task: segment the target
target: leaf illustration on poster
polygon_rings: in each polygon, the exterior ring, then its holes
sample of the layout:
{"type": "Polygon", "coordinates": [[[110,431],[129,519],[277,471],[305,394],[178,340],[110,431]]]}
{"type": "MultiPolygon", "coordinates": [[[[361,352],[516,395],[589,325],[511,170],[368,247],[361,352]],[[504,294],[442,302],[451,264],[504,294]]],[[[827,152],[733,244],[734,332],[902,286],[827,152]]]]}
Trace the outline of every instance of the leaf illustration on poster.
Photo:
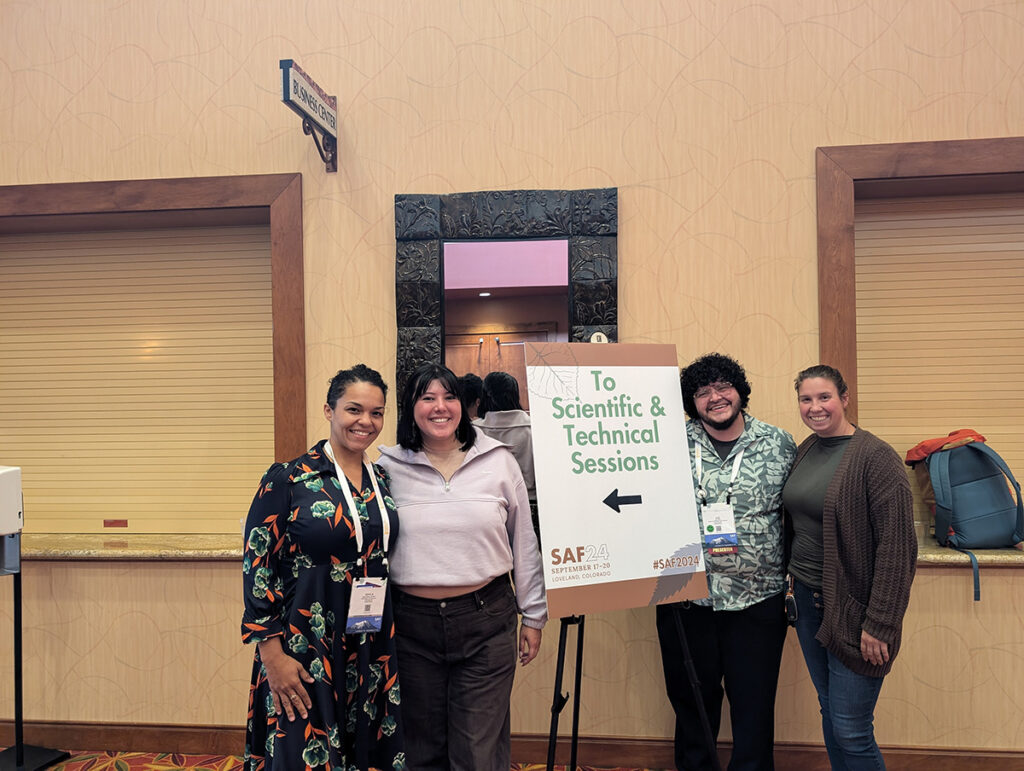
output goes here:
{"type": "MultiPolygon", "coordinates": [[[[659,576],[649,603],[652,605],[670,601],[676,595],[685,588],[694,575],[693,573],[667,573],[663,571],[659,576]]],[[[684,561],[701,553],[702,549],[701,544],[693,543],[677,549],[671,556],[669,563],[677,560],[684,561]]]]}
{"type": "MultiPolygon", "coordinates": [[[[544,366],[538,368],[537,379],[537,388],[538,398],[549,405],[552,399],[558,397],[565,398],[579,391],[579,370],[575,367],[564,367],[544,366]]],[[[534,393],[531,389],[531,400],[534,393]]]]}

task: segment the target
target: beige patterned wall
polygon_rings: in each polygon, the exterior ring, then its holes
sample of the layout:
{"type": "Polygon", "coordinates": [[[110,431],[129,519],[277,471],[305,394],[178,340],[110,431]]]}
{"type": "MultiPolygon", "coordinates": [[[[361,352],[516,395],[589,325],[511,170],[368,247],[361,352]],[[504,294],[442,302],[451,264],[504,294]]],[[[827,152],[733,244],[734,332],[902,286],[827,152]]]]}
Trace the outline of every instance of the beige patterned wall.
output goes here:
{"type": "MultiPolygon", "coordinates": [[[[557,2],[423,0],[271,2],[184,0],[0,0],[0,185],[281,172],[303,172],[310,439],[321,436],[320,404],[328,375],[359,359],[394,374],[393,203],[394,193],[615,186],[619,189],[620,329],[623,342],[675,343],[682,363],[711,348],[731,352],[745,363],[754,386],[751,411],[802,436],[789,383],[796,370],[816,360],[817,326],[813,152],[818,145],[1014,136],[1024,122],[1024,3],[990,0],[895,2],[884,0],[689,2],[585,0],[557,2]],[[279,58],[294,58],[340,102],[340,172],[329,176],[280,95],[279,58]]],[[[237,576],[230,564],[111,565],[35,563],[25,573],[36,587],[28,602],[28,665],[55,672],[29,684],[28,718],[238,724],[244,715],[248,652],[237,650],[237,576]]],[[[962,574],[928,570],[919,577],[908,623],[908,642],[879,708],[879,737],[887,743],[1024,749],[1020,578],[1008,570],[984,604],[942,611],[948,597],[966,596],[962,574]],[[951,648],[953,677],[933,651],[951,648]]],[[[591,734],[665,736],[671,731],[650,611],[590,618],[583,731],[591,734]]],[[[791,644],[786,653],[778,715],[780,740],[815,741],[818,736],[810,687],[791,644]]],[[[550,626],[543,654],[517,685],[515,731],[546,732],[556,625],[550,626]]],[[[10,679],[1,677],[0,714],[10,714],[10,679]]]]}
{"type": "Polygon", "coordinates": [[[675,342],[684,361],[710,348],[732,351],[745,362],[755,383],[753,407],[762,418],[799,430],[788,384],[795,370],[815,359],[817,347],[813,150],[821,145],[1002,136],[1018,133],[1024,122],[1024,6],[1015,2],[784,1],[699,3],[595,0],[549,3],[418,0],[407,2],[104,2],[97,0],[0,0],[0,184],[301,171],[304,184],[310,437],[319,437],[324,380],[341,365],[363,359],[390,373],[394,368],[393,195],[400,192],[616,186],[620,193],[620,328],[623,341],[675,342]],[[328,176],[296,116],[280,102],[280,58],[294,58],[339,100],[340,172],[328,176]]]}

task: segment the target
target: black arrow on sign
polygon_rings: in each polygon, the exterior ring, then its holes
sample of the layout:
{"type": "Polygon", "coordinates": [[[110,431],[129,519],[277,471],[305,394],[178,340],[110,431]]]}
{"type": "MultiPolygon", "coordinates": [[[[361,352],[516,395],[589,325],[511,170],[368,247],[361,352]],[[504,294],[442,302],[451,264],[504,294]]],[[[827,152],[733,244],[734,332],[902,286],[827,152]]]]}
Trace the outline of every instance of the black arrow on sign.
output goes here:
{"type": "Polygon", "coordinates": [[[626,495],[620,496],[616,487],[602,502],[607,505],[617,513],[620,513],[620,505],[641,504],[642,500],[641,495],[626,495]]]}

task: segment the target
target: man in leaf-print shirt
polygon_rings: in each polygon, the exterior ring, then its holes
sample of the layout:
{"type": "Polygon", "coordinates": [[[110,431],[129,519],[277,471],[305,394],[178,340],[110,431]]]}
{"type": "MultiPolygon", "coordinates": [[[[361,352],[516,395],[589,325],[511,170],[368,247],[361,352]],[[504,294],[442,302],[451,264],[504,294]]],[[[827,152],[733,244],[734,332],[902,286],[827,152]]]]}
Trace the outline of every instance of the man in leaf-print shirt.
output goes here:
{"type": "Polygon", "coordinates": [[[676,714],[675,757],[678,769],[699,770],[713,768],[697,704],[683,661],[683,643],[679,636],[680,621],[694,664],[713,738],[717,741],[724,687],[729,697],[733,742],[729,771],[773,770],[774,704],[785,634],[783,531],[781,493],[797,448],[788,432],[758,420],[745,413],[751,390],[742,366],[730,357],[715,353],[698,358],[684,369],[680,379],[685,411],[690,418],[686,427],[704,551],[709,597],[703,600],[657,606],[657,624],[668,695],[676,714]]]}

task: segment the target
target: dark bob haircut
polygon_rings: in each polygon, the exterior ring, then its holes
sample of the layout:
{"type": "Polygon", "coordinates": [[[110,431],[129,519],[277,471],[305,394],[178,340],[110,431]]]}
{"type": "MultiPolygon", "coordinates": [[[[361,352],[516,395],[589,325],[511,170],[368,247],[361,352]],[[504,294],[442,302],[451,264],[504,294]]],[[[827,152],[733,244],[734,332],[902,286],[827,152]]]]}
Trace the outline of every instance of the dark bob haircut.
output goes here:
{"type": "Polygon", "coordinates": [[[330,379],[326,402],[331,409],[335,409],[337,401],[351,383],[364,382],[380,388],[386,400],[388,387],[379,372],[361,363],[348,369],[340,370],[330,379]]]}
{"type": "Polygon", "coordinates": [[[474,445],[476,435],[460,392],[458,379],[453,372],[443,365],[432,363],[425,363],[416,368],[410,376],[403,391],[400,407],[401,413],[397,428],[397,440],[403,448],[415,451],[421,450],[423,446],[423,436],[415,422],[414,415],[415,404],[434,380],[439,381],[446,391],[458,397],[461,405],[461,418],[454,435],[461,444],[460,449],[465,452],[474,445]]]}
{"type": "Polygon", "coordinates": [[[460,391],[464,404],[471,404],[480,400],[483,394],[483,381],[479,376],[474,373],[468,373],[459,377],[458,380],[460,391]]]}
{"type": "Polygon", "coordinates": [[[710,353],[698,358],[685,367],[680,374],[680,384],[685,412],[692,419],[698,419],[694,396],[699,389],[716,382],[727,382],[732,384],[736,389],[740,398],[740,409],[745,411],[748,404],[751,389],[742,366],[731,357],[718,353],[710,353]]]}
{"type": "Polygon", "coordinates": [[[518,381],[509,373],[496,371],[488,374],[483,381],[483,395],[480,406],[479,413],[481,417],[493,411],[523,410],[520,398],[520,391],[518,381]]]}
{"type": "Polygon", "coordinates": [[[799,372],[794,382],[795,389],[799,392],[800,386],[804,380],[811,378],[823,378],[831,381],[836,387],[838,396],[842,397],[849,391],[848,386],[840,372],[836,369],[828,365],[818,364],[807,368],[799,372]]]}

